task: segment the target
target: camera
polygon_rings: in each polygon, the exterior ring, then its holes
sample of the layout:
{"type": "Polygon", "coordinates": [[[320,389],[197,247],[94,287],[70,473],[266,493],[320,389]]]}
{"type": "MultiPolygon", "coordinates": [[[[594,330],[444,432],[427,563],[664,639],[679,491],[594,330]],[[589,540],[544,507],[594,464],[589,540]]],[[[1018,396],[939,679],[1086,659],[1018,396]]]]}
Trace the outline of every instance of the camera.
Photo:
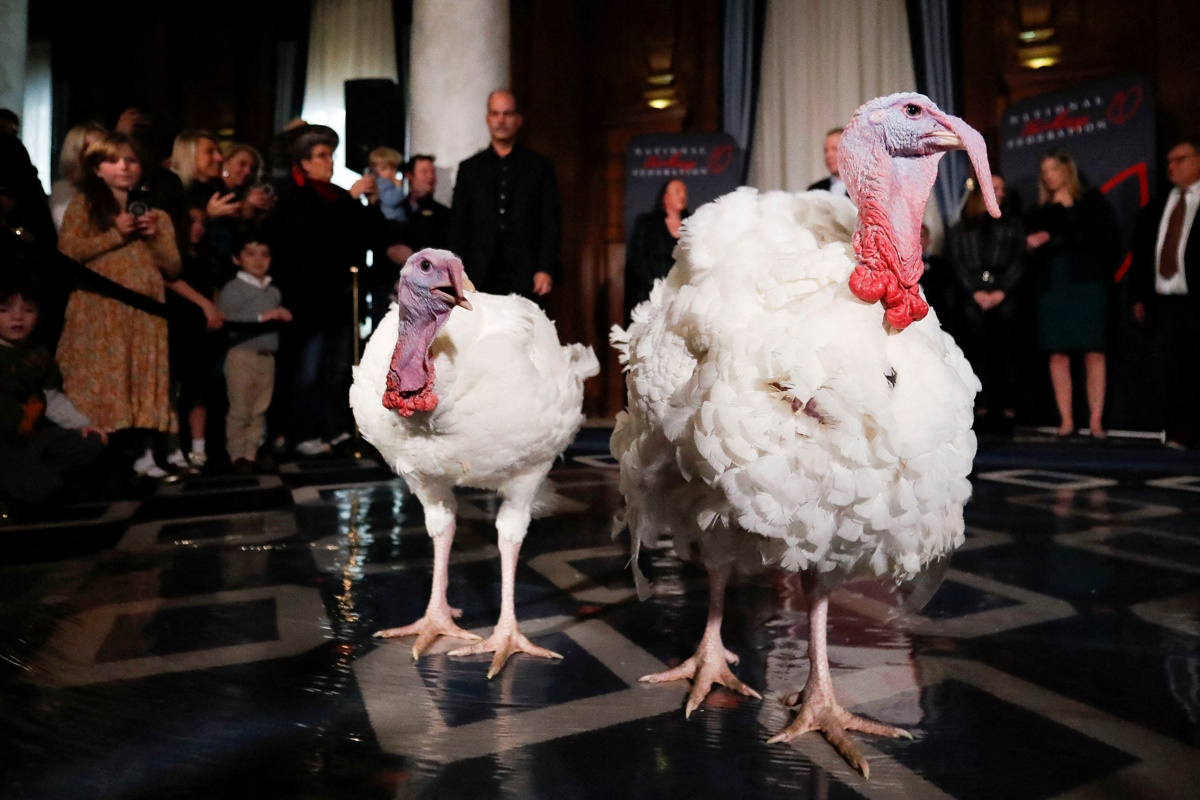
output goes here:
{"type": "Polygon", "coordinates": [[[149,212],[152,208],[150,193],[147,187],[141,186],[130,190],[127,196],[126,207],[126,211],[136,217],[139,217],[149,212]]]}

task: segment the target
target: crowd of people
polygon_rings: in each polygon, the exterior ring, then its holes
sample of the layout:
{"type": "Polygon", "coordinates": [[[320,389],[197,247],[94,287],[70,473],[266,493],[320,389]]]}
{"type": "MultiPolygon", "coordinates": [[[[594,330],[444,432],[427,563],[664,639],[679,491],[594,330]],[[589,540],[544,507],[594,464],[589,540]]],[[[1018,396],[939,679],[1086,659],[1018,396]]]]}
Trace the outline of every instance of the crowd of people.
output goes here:
{"type": "Polygon", "coordinates": [[[552,163],[517,142],[522,119],[513,94],[501,90],[489,96],[485,119],[492,143],[462,163],[451,209],[435,201],[434,156],[418,154],[407,161],[388,147],[374,149],[365,175],[345,190],[332,182],[338,136],[331,128],[297,120],[278,136],[265,159],[256,148],[195,129],[178,133],[166,159],[155,154],[147,115],[130,108],[111,129],[93,120],[76,126],[64,136],[56,179],[47,198],[16,132],[0,132],[0,210],[4,268],[0,275],[0,504],[42,502],[63,487],[63,475],[107,454],[139,478],[162,480],[183,472],[226,467],[240,473],[269,471],[280,454],[318,456],[348,445],[354,428],[347,404],[356,321],[387,314],[399,271],[412,253],[430,247],[455,250],[480,289],[544,299],[561,275],[558,190],[552,163]]]}
{"type": "MultiPolygon", "coordinates": [[[[452,249],[482,291],[514,292],[541,302],[561,279],[559,198],[553,163],[518,143],[522,119],[513,94],[499,90],[488,97],[485,119],[491,144],[460,164],[450,208],[437,202],[435,156],[375,148],[364,176],[345,189],[332,183],[337,134],[328,127],[297,121],[279,134],[265,158],[256,148],[195,129],[178,133],[166,159],[153,152],[147,116],[131,108],[110,129],[92,120],[66,133],[52,190],[47,198],[12,123],[0,130],[0,240],[0,502],[39,502],[63,487],[61,475],[107,453],[117,453],[137,476],[156,479],[218,465],[244,473],[271,470],[280,454],[327,455],[352,439],[348,402],[355,319],[379,321],[388,310],[399,269],[413,253],[427,247],[452,249]],[[355,273],[361,276],[359,309],[353,307],[355,273]]],[[[1119,252],[1114,213],[1100,192],[1085,186],[1070,152],[1052,149],[1041,157],[1038,202],[1022,213],[998,173],[991,178],[1003,215],[987,215],[980,186],[971,188],[940,258],[927,253],[926,295],[983,380],[976,411],[980,430],[1013,431],[1021,372],[1011,343],[1021,315],[1020,298],[1029,297],[1059,416],[1058,436],[1076,434],[1072,357],[1082,358],[1089,433],[1103,439],[1109,295],[1119,252]]],[[[1192,286],[1200,285],[1200,237],[1189,236],[1200,201],[1200,141],[1184,138],[1167,154],[1169,193],[1143,209],[1134,240],[1128,311],[1154,338],[1166,401],[1163,420],[1169,445],[1199,446],[1191,349],[1200,321],[1192,286]]],[[[626,317],[667,271],[688,210],[687,185],[675,178],[662,184],[654,209],[637,218],[626,257],[626,317]]],[[[824,154],[831,175],[809,188],[845,194],[836,159],[841,129],[826,136],[824,154]]]]}

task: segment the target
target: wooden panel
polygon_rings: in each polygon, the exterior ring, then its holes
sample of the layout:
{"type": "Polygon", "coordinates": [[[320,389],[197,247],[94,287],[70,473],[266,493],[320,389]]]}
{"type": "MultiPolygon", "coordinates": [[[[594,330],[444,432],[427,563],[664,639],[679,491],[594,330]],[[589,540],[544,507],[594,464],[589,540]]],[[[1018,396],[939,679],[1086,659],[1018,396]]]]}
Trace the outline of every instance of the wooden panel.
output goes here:
{"type": "Polygon", "coordinates": [[[587,342],[595,348],[603,367],[601,378],[589,382],[585,403],[589,415],[611,417],[624,406],[623,378],[615,354],[607,343],[609,327],[622,321],[624,253],[624,158],[629,141],[640,134],[683,131],[715,131],[721,129],[721,0],[592,0],[570,3],[553,0],[512,0],[512,85],[525,113],[525,142],[555,160],[563,201],[563,256],[566,275],[562,286],[553,293],[550,308],[564,340],[587,342]],[[672,73],[679,104],[663,110],[650,109],[645,98],[651,73],[672,73]]]}

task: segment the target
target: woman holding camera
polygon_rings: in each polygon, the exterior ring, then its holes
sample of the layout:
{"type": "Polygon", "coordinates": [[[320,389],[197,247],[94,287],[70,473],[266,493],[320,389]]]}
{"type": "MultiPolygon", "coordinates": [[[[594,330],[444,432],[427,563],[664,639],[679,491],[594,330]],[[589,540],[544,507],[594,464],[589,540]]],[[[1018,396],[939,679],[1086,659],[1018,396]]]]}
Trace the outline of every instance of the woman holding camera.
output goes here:
{"type": "Polygon", "coordinates": [[[262,157],[255,148],[245,144],[234,144],[225,151],[220,178],[226,191],[234,193],[235,197],[240,200],[239,215],[242,219],[260,222],[273,209],[275,201],[273,187],[261,183],[262,157]]]}
{"type": "MultiPolygon", "coordinates": [[[[174,431],[178,425],[170,403],[167,320],[119,299],[87,290],[76,290],[69,299],[57,355],[64,379],[64,392],[96,427],[113,431],[129,429],[137,430],[135,472],[157,478],[166,474],[155,462],[149,433],[174,431]]],[[[181,264],[171,220],[163,210],[145,207],[135,216],[128,204],[130,192],[140,185],[142,170],[129,136],[114,132],[89,146],[83,157],[83,179],[80,192],[67,207],[59,240],[59,250],[104,277],[159,304],[164,300],[164,280],[178,277],[181,264]]]]}

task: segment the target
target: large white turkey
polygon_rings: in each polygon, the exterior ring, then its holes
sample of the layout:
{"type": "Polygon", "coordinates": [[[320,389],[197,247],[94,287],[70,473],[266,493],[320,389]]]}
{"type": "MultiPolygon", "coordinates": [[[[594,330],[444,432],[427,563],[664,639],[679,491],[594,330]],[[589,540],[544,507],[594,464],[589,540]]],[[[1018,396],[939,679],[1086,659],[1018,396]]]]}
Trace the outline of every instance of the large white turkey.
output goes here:
{"type": "Polygon", "coordinates": [[[841,580],[868,575],[899,580],[913,577],[963,541],[963,505],[970,495],[968,477],[976,448],[971,404],[980,385],[960,351],[919,295],[921,217],[943,151],[966,148],[977,171],[991,213],[998,216],[982,137],[961,120],[945,114],[923,95],[899,94],[871,101],[856,112],[841,137],[840,170],[854,204],[825,192],[792,194],[741,189],[701,208],[685,223],[672,272],[635,311],[628,331],[614,329],[612,338],[627,368],[628,409],[618,417],[610,448],[621,465],[621,488],[634,549],[669,535],[685,558],[697,545],[711,581],[709,621],[696,654],[675,669],[644,677],[643,681],[694,680],[685,713],[699,706],[715,682],[757,698],[727,667],[738,659],[723,647],[720,632],[725,586],[732,567],[753,572],[768,564],[799,572],[811,597],[809,644],[810,673],[795,721],[768,741],[782,741],[819,729],[848,762],[867,776],[870,770],[846,730],[907,737],[907,732],[851,714],[836,704],[826,652],[827,595],[841,580]]]}
{"type": "Polygon", "coordinates": [[[459,612],[449,606],[446,595],[449,556],[455,529],[456,503],[453,491],[458,485],[498,491],[502,498],[496,521],[502,569],[501,614],[493,634],[486,640],[451,652],[451,656],[495,652],[487,677],[494,677],[514,651],[558,659],[558,654],[531,644],[518,629],[513,598],[516,558],[530,521],[535,495],[554,462],[582,425],[583,381],[600,370],[592,349],[581,344],[560,346],[555,326],[535,304],[521,297],[473,293],[458,258],[448,251],[426,249],[411,256],[400,273],[396,305],[391,308],[370,340],[355,371],[349,399],[362,434],[404,480],[423,505],[426,528],[434,543],[433,585],[426,614],[414,623],[374,634],[386,638],[415,635],[414,659],[441,635],[470,640],[480,639],[453,623],[459,612]]]}

